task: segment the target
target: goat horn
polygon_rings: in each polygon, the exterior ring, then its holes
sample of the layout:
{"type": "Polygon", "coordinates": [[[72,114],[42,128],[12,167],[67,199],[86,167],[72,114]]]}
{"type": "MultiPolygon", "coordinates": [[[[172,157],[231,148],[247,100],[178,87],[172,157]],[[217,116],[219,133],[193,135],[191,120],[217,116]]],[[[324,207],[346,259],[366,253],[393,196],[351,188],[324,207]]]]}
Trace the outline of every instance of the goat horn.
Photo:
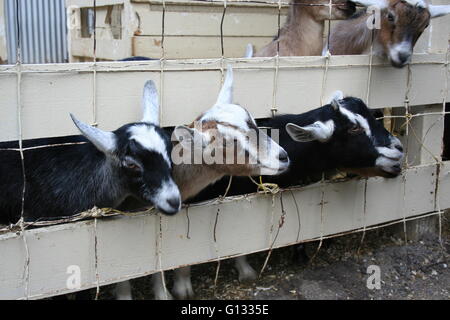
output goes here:
{"type": "Polygon", "coordinates": [[[353,3],[359,4],[365,7],[375,6],[381,9],[387,8],[389,4],[387,0],[352,0],[353,3]]]}
{"type": "Polygon", "coordinates": [[[450,14],[450,5],[429,5],[429,7],[428,8],[432,19],[433,18],[434,18],[450,14]]]}
{"type": "Polygon", "coordinates": [[[157,90],[155,84],[151,79],[145,83],[144,88],[142,99],[142,103],[143,117],[142,122],[150,123],[159,126],[159,99],[157,90]]]}
{"type": "Polygon", "coordinates": [[[75,118],[74,114],[70,114],[70,116],[77,127],[84,136],[91,142],[101,151],[106,154],[112,154],[116,149],[117,143],[115,134],[111,132],[103,131],[99,129],[92,126],[86,124],[75,118]]]}

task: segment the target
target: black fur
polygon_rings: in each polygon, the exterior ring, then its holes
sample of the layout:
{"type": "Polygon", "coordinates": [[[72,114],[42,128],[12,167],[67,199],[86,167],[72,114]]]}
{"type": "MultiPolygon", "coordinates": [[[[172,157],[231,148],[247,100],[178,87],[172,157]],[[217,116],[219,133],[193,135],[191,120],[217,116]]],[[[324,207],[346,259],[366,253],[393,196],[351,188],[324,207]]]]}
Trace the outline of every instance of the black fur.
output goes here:
{"type": "MultiPolygon", "coordinates": [[[[280,144],[287,152],[291,161],[288,171],[278,176],[263,176],[263,182],[277,183],[281,187],[300,185],[320,180],[323,172],[339,168],[360,168],[373,167],[379,154],[374,146],[389,146],[391,142],[391,134],[373,116],[371,111],[359,98],[345,98],[342,103],[349,110],[363,116],[368,122],[371,129],[373,138],[371,139],[363,132],[356,135],[349,134],[349,130],[353,125],[347,118],[336,111],[329,105],[298,115],[282,115],[267,119],[257,121],[259,127],[267,127],[279,130],[280,137],[280,144]],[[291,139],[286,130],[286,124],[293,123],[303,127],[319,120],[324,122],[333,119],[336,127],[333,137],[325,143],[316,141],[303,143],[297,142],[291,139]]],[[[208,200],[223,195],[229,182],[229,177],[225,177],[216,183],[203,190],[200,194],[188,201],[192,203],[208,200]]],[[[228,193],[229,196],[255,192],[257,187],[252,183],[248,177],[233,177],[232,185],[228,193]]]]}
{"type": "MultiPolygon", "coordinates": [[[[117,138],[117,152],[113,157],[107,156],[99,150],[83,136],[74,136],[24,141],[23,148],[47,145],[75,142],[86,142],[83,144],[51,147],[24,151],[24,157],[26,181],[26,188],[24,206],[24,217],[26,221],[46,220],[63,216],[69,216],[90,209],[94,206],[103,207],[113,207],[119,199],[130,194],[149,204],[149,197],[166,179],[172,179],[170,167],[159,153],[154,152],[144,149],[131,140],[127,131],[132,126],[138,125],[153,126],[149,124],[127,124],[114,132],[117,138]],[[130,156],[141,164],[145,170],[143,174],[125,167],[122,162],[125,156],[130,156]]],[[[23,180],[20,153],[16,151],[8,151],[0,150],[0,224],[8,224],[17,222],[21,215],[23,180]]],[[[168,136],[160,127],[153,127],[163,137],[170,155],[172,145],[168,136]]],[[[13,148],[18,148],[18,141],[0,143],[0,149],[13,148]]]]}

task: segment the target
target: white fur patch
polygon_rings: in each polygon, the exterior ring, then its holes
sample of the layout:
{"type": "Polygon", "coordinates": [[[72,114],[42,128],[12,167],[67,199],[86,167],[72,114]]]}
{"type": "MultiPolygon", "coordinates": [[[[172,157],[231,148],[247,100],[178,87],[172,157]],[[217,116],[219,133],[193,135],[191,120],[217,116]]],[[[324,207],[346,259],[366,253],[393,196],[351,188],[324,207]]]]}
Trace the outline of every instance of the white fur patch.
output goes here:
{"type": "Polygon", "coordinates": [[[402,159],[403,155],[403,153],[402,152],[395,148],[381,147],[376,147],[377,151],[382,155],[387,158],[395,160],[399,160],[402,159]]]}
{"type": "Polygon", "coordinates": [[[142,124],[131,126],[128,131],[130,134],[130,139],[132,139],[139,143],[140,145],[148,150],[160,153],[171,168],[171,163],[167,149],[166,145],[163,139],[153,126],[149,126],[142,124]]]}
{"type": "Polygon", "coordinates": [[[400,62],[399,55],[403,53],[411,55],[412,53],[412,45],[411,41],[401,41],[403,42],[397,44],[393,46],[389,46],[388,51],[389,49],[389,55],[390,59],[399,64],[402,63],[407,63],[409,60],[405,62],[401,61],[400,62]]]}
{"type": "Polygon", "coordinates": [[[376,162],[376,166],[381,168],[385,171],[391,173],[396,173],[396,171],[395,167],[400,165],[399,161],[397,160],[390,159],[383,156],[381,156],[377,158],[376,162]]]}
{"type": "Polygon", "coordinates": [[[200,120],[201,122],[208,121],[225,122],[237,127],[243,130],[249,130],[248,121],[250,121],[256,125],[253,119],[249,115],[247,111],[242,107],[238,105],[232,104],[217,104],[210,109],[204,114],[200,120]]]}
{"type": "Polygon", "coordinates": [[[389,3],[387,0],[356,0],[353,2],[358,3],[366,7],[373,6],[375,6],[381,9],[388,7],[389,3]]]}
{"type": "Polygon", "coordinates": [[[359,124],[364,130],[367,136],[370,138],[372,137],[371,130],[367,120],[362,116],[356,113],[354,113],[350,111],[344,107],[340,106],[339,111],[349,119],[349,121],[355,124],[359,124]]]}
{"type": "Polygon", "coordinates": [[[181,195],[177,185],[171,180],[170,181],[166,181],[162,183],[161,187],[157,190],[154,196],[153,202],[157,208],[165,211],[172,212],[176,209],[178,212],[181,208],[181,195]],[[166,201],[172,199],[176,198],[180,199],[179,206],[175,208],[166,201]]]}

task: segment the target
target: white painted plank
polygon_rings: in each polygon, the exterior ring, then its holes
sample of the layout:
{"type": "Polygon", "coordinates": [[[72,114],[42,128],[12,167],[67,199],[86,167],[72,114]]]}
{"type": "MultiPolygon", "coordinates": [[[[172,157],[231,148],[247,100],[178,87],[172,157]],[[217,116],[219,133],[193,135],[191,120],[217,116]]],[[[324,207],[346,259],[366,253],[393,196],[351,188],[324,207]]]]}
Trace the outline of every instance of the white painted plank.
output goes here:
{"type": "MultiPolygon", "coordinates": [[[[152,79],[160,85],[161,61],[149,61],[129,63],[90,63],[55,65],[23,65],[21,91],[24,139],[72,134],[77,133],[68,116],[72,112],[84,121],[93,122],[93,97],[96,96],[99,128],[112,130],[127,122],[140,120],[140,98],[145,80],[152,79]],[[97,91],[94,96],[93,69],[97,67],[97,91]]],[[[257,118],[270,116],[273,98],[275,64],[274,59],[251,59],[204,60],[164,61],[164,84],[162,102],[162,124],[168,126],[189,123],[203,111],[211,107],[221,86],[221,67],[230,63],[235,69],[235,101],[245,107],[257,118]]],[[[294,58],[280,58],[276,103],[280,113],[300,113],[319,107],[322,93],[324,57],[298,57],[294,58]]],[[[448,75],[443,67],[445,54],[415,55],[413,59],[410,106],[441,103],[443,86],[448,75]]],[[[367,90],[368,56],[335,56],[331,58],[325,88],[325,98],[338,89],[349,95],[365,98],[367,90]]],[[[397,70],[379,59],[374,59],[369,107],[403,107],[406,87],[406,69],[397,70]]],[[[16,103],[17,79],[14,74],[15,66],[0,66],[0,87],[11,94],[0,94],[0,117],[3,126],[0,135],[0,141],[17,139],[17,122],[16,103]]]]}
{"type": "MultiPolygon", "coordinates": [[[[435,165],[414,167],[404,172],[405,176],[394,179],[372,178],[367,181],[367,196],[364,200],[365,179],[323,185],[319,184],[282,193],[286,215],[274,247],[289,245],[298,242],[409,217],[434,211],[435,165]],[[324,205],[321,211],[322,189],[324,193],[324,205]],[[299,209],[298,214],[293,197],[294,195],[299,209]],[[301,225],[299,230],[299,216],[301,225]]],[[[272,208],[272,195],[258,195],[210,206],[198,206],[189,208],[189,228],[185,210],[172,217],[162,216],[161,264],[165,270],[188,264],[194,264],[262,250],[269,248],[277,230],[281,211],[279,193],[275,196],[272,208]],[[214,242],[214,228],[218,208],[219,212],[216,233],[217,243],[214,242]],[[274,227],[272,235],[269,230],[274,227]]],[[[94,224],[92,220],[25,231],[31,257],[29,291],[31,299],[70,291],[66,287],[68,265],[78,265],[81,269],[82,288],[95,287],[94,224]]],[[[140,216],[99,219],[97,225],[98,267],[100,284],[106,284],[153,273],[159,270],[159,262],[157,258],[159,235],[159,216],[154,214],[140,216]]],[[[25,254],[23,240],[18,235],[0,235],[0,255],[7,258],[0,260],[0,299],[15,299],[24,297],[24,266],[25,254]]],[[[448,192],[448,181],[442,182],[442,192],[448,192]]],[[[441,210],[450,204],[441,202],[441,210]]],[[[447,167],[445,178],[449,176],[447,167]]]]}

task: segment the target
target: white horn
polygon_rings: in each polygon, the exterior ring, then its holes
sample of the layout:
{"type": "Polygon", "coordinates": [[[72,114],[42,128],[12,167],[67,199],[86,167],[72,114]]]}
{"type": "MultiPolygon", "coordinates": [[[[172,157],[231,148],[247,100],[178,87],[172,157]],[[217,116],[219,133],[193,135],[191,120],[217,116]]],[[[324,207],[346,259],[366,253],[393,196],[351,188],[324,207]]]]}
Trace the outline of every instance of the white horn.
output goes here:
{"type": "Polygon", "coordinates": [[[159,120],[160,115],[159,114],[159,99],[157,90],[154,82],[150,80],[145,83],[142,99],[143,119],[141,121],[159,126],[160,121],[159,120]]]}
{"type": "Polygon", "coordinates": [[[380,9],[382,9],[387,8],[389,4],[387,0],[352,0],[353,3],[359,4],[365,7],[375,6],[376,7],[380,9]]]}
{"type": "Polygon", "coordinates": [[[253,50],[253,46],[250,42],[248,45],[247,43],[246,52],[244,58],[249,58],[253,57],[254,52],[253,50]]]}
{"type": "Polygon", "coordinates": [[[337,110],[340,108],[340,104],[339,100],[340,100],[344,99],[344,95],[342,91],[338,90],[334,92],[330,100],[329,99],[329,104],[331,104],[334,109],[337,110]]]}
{"type": "Polygon", "coordinates": [[[117,146],[115,134],[111,132],[107,132],[91,126],[84,123],[75,118],[74,114],[70,114],[71,117],[74,123],[83,135],[91,142],[101,151],[106,154],[111,154],[115,151],[117,146]]]}
{"type": "Polygon", "coordinates": [[[223,85],[218,97],[216,104],[232,104],[233,100],[233,71],[231,65],[228,65],[226,77],[223,85]]]}
{"type": "Polygon", "coordinates": [[[440,17],[445,15],[450,14],[450,5],[429,5],[429,7],[428,8],[432,19],[433,18],[440,17]]]}

